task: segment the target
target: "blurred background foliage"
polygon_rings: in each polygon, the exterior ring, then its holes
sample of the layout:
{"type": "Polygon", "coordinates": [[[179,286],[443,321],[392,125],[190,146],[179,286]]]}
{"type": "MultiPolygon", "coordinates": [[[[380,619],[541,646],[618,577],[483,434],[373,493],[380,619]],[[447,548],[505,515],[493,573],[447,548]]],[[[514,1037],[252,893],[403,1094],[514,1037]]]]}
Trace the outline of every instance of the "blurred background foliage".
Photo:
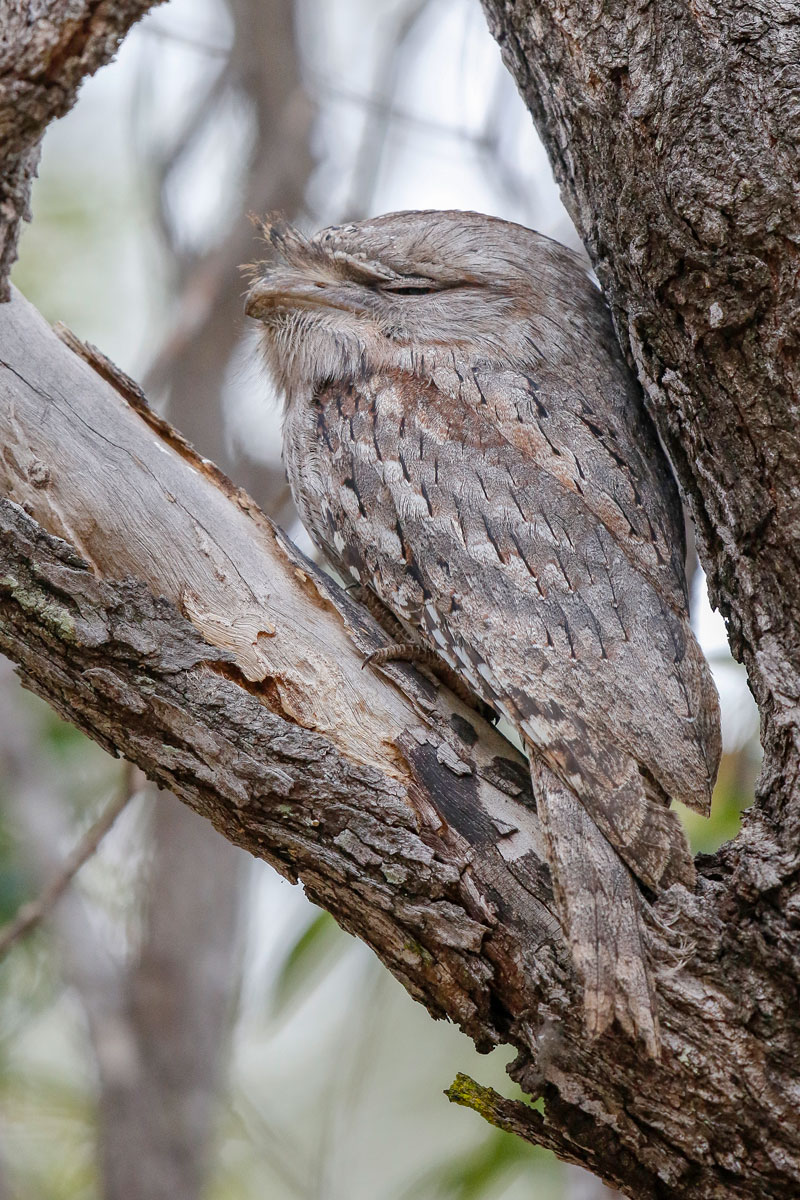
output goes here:
{"type": "MultiPolygon", "coordinates": [[[[0,1200],[262,1200],[588,1200],[607,1194],[597,1182],[448,1104],[442,1093],[460,1069],[512,1096],[504,1048],[482,1059],[455,1027],[431,1021],[365,948],[265,866],[229,846],[198,818],[138,779],[124,812],[46,922],[0,960],[0,1200]]],[[[62,320],[140,380],[200,450],[217,460],[302,542],[280,468],[278,419],[242,316],[239,266],[260,254],[247,214],[279,208],[308,228],[404,207],[475,208],[520,221],[580,249],[527,113],[500,61],[476,0],[170,0],[137,26],[113,64],[85,85],[76,110],[49,131],[14,283],[52,320],[62,320]]],[[[22,691],[5,663],[0,683],[0,926],[35,895],[120,786],[120,766],[22,691]]],[[[694,848],[708,852],[735,834],[758,770],[757,713],[697,570],[694,575],[694,620],[722,697],[725,750],[710,821],[683,813],[694,848]]]]}

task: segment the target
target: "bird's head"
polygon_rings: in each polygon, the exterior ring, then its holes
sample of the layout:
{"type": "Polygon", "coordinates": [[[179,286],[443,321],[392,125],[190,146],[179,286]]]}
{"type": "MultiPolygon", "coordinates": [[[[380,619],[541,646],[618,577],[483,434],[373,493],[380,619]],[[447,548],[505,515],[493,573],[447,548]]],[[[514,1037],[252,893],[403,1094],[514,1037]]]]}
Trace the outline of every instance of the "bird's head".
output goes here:
{"type": "Polygon", "coordinates": [[[450,361],[454,353],[466,363],[493,362],[501,366],[534,365],[538,354],[558,358],[586,321],[597,319],[600,299],[576,257],[562,246],[523,227],[477,213],[433,210],[394,213],[357,223],[324,229],[309,239],[279,218],[263,226],[275,259],[259,266],[247,298],[246,313],[263,324],[265,357],[278,386],[288,397],[330,379],[353,381],[359,374],[389,366],[414,372],[420,362],[431,368],[445,354],[450,361]]]}

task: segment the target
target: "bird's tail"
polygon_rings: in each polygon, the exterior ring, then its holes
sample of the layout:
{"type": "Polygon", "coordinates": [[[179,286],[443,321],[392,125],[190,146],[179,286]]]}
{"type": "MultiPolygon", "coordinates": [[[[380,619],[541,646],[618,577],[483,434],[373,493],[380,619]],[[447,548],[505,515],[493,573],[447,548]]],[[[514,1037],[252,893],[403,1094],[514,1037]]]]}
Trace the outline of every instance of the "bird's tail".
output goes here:
{"type": "Polygon", "coordinates": [[[650,1056],[659,1056],[659,1034],[656,997],[648,961],[642,913],[643,898],[630,871],[574,793],[534,754],[531,760],[532,782],[538,810],[547,840],[553,884],[576,969],[583,985],[585,1025],[590,1036],[600,1036],[616,1019],[629,1036],[641,1038],[650,1056]]]}

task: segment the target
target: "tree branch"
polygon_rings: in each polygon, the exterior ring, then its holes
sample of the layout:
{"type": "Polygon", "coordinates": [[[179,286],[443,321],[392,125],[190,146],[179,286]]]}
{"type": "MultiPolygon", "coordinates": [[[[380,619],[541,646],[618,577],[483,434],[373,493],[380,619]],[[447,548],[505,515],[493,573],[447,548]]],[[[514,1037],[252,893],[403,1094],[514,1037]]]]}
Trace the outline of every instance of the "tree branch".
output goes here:
{"type": "MultiPolygon", "coordinates": [[[[761,712],[764,761],[754,808],[746,816],[742,835],[705,868],[725,886],[717,906],[724,956],[736,942],[754,974],[767,969],[768,960],[797,987],[800,844],[800,608],[798,604],[800,443],[796,435],[799,382],[797,248],[800,237],[800,199],[794,183],[800,136],[797,113],[799,12],[790,6],[762,8],[735,3],[634,5],[620,3],[482,0],[490,25],[545,142],[566,205],[584,239],[611,306],[621,343],[639,372],[652,416],[667,448],[692,513],[712,598],[726,617],[733,654],[744,661],[761,712]]],[[[754,1008],[742,999],[742,1021],[756,1022],[760,1033],[741,1069],[760,1072],[786,1096],[798,1079],[797,1055],[781,1062],[782,1035],[767,1018],[769,1007],[748,990],[754,1008]]],[[[695,1195],[733,1195],[760,1166],[753,1161],[746,1136],[727,1156],[717,1156],[717,1179],[697,1180],[695,1195]]],[[[796,1165],[764,1188],[765,1195],[793,1195],[798,1187],[796,1165]]],[[[699,1126],[698,1096],[693,1088],[689,1118],[699,1126]]],[[[708,1064],[705,1054],[697,1076],[706,1084],[708,1064]]],[[[763,1148],[772,1163],[779,1139],[763,1148]]]]}
{"type": "Polygon", "coordinates": [[[48,0],[44,4],[26,0],[0,0],[0,302],[8,299],[8,276],[16,256],[20,222],[30,218],[29,205],[30,190],[38,163],[40,140],[48,124],[71,109],[83,79],[111,60],[130,27],[161,0],[115,0],[114,4],[96,0],[48,0]]]}
{"type": "Polygon", "coordinates": [[[261,514],[151,414],[147,421],[56,338],[24,302],[17,298],[0,313],[6,454],[0,473],[6,492],[59,533],[68,533],[95,571],[36,531],[21,510],[7,510],[3,644],[22,665],[28,682],[108,749],[115,743],[163,785],[172,787],[231,836],[293,877],[300,863],[314,868],[306,889],[357,927],[363,926],[365,893],[380,907],[367,921],[378,944],[385,942],[391,876],[405,877],[405,891],[420,889],[420,900],[400,906],[420,942],[393,946],[398,972],[434,982],[433,996],[454,986],[459,1008],[484,1042],[474,1015],[485,967],[473,981],[461,962],[479,949],[491,905],[472,879],[460,826],[491,848],[492,869],[515,892],[516,924],[550,942],[554,931],[535,815],[514,797],[528,794],[524,764],[515,751],[469,709],[442,694],[409,667],[388,664],[383,674],[360,670],[363,655],[386,641],[373,619],[287,544],[261,514]],[[435,930],[456,960],[445,973],[422,948],[435,930]],[[495,845],[494,821],[508,831],[509,860],[523,882],[517,885],[495,845]],[[337,890],[356,868],[374,877],[345,902],[337,890]],[[244,817],[261,796],[281,809],[244,817]],[[320,849],[324,811],[332,806],[327,833],[336,840],[320,849]],[[221,724],[208,716],[220,705],[233,708],[221,724]],[[369,843],[385,835],[386,864],[369,843]],[[233,717],[238,748],[221,736],[233,717]],[[111,584],[136,570],[143,583],[111,584]],[[453,806],[453,828],[443,824],[439,811],[453,806]],[[428,840],[443,854],[443,875],[428,840]],[[531,871],[533,895],[526,895],[526,869],[531,871]],[[405,696],[384,674],[405,682],[405,696]],[[55,570],[49,587],[35,581],[55,570]],[[379,836],[383,822],[399,828],[379,836]],[[153,600],[148,586],[167,599],[153,600]],[[77,690],[66,687],[73,672],[77,690]]]}

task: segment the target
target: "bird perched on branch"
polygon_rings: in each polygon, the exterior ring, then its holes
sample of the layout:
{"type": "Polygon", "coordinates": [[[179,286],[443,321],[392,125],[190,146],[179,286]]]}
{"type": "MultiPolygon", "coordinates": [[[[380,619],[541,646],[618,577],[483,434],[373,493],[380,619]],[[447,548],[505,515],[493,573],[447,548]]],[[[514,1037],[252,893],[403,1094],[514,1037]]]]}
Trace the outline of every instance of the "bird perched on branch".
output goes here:
{"type": "Polygon", "coordinates": [[[310,536],[344,574],[362,585],[518,730],[528,750],[537,809],[546,835],[554,888],[584,995],[586,1028],[597,1035],[615,1020],[657,1052],[657,1017],[636,880],[652,891],[695,883],[693,862],[671,798],[706,813],[721,751],[717,694],[688,622],[681,510],[673,478],[632,376],[622,359],[603,299],[571,252],[526,228],[471,212],[420,211],[391,214],[305,236],[278,220],[264,227],[276,257],[252,284],[246,311],[263,324],[265,361],[285,399],[284,454],[293,496],[310,536]]]}

